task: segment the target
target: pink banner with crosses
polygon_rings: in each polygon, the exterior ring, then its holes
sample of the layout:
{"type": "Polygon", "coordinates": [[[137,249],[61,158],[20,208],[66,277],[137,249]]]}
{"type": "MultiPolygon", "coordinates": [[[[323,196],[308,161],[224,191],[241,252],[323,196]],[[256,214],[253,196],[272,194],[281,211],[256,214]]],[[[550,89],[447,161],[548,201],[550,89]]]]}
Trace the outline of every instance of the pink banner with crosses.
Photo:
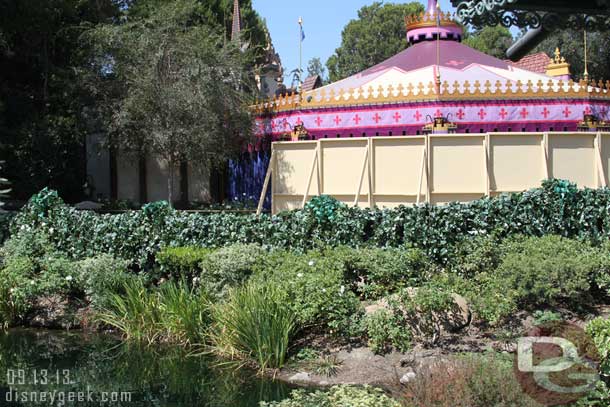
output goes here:
{"type": "Polygon", "coordinates": [[[348,107],[327,109],[289,111],[270,118],[256,118],[256,132],[258,136],[266,135],[279,136],[290,132],[295,125],[303,124],[313,138],[355,136],[415,134],[435,117],[445,117],[458,125],[458,132],[501,131],[549,131],[574,130],[585,114],[592,114],[603,120],[609,120],[610,103],[606,101],[578,100],[530,100],[526,101],[492,101],[411,103],[403,105],[387,105],[348,107]]]}

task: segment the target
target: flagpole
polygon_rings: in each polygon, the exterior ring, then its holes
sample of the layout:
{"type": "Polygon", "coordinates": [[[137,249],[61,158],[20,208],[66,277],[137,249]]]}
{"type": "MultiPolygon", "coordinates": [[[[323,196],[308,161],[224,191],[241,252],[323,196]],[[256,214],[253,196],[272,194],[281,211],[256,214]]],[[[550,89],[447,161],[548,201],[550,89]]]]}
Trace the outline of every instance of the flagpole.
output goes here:
{"type": "Polygon", "coordinates": [[[298,21],[300,29],[299,30],[299,84],[298,88],[299,94],[301,93],[302,85],[302,51],[303,31],[302,26],[303,22],[302,17],[299,17],[299,21],[298,21]]]}

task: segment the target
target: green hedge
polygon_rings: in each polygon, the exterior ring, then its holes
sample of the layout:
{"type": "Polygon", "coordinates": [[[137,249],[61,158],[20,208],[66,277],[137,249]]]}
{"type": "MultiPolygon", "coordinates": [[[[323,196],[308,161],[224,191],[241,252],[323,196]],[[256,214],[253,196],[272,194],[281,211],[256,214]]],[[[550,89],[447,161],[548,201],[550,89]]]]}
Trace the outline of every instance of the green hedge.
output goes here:
{"type": "Polygon", "coordinates": [[[356,247],[367,245],[383,247],[399,247],[406,244],[423,249],[433,260],[444,264],[451,258],[458,244],[468,238],[494,233],[501,237],[517,233],[532,236],[552,234],[598,242],[610,236],[610,188],[578,190],[574,185],[564,181],[545,181],[542,187],[527,192],[482,199],[469,203],[454,203],[444,206],[425,205],[392,209],[364,209],[348,207],[326,197],[314,198],[304,210],[287,212],[276,215],[197,214],[175,211],[162,202],[146,205],[142,210],[115,215],[101,215],[90,212],[78,211],[64,204],[54,191],[45,190],[34,196],[13,222],[11,228],[12,233],[27,231],[46,232],[59,250],[75,258],[93,257],[105,253],[131,260],[142,266],[151,266],[154,262],[154,256],[163,247],[185,246],[218,247],[238,243],[257,243],[266,247],[287,248],[304,251],[316,247],[342,245],[356,247]]]}

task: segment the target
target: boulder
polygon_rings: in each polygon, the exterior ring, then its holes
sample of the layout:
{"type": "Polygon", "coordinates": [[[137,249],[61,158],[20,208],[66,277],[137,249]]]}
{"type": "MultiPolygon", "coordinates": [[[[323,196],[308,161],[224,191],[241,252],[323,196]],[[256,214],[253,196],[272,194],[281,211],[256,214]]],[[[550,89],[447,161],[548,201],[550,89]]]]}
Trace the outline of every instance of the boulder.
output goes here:
{"type": "Polygon", "coordinates": [[[71,329],[80,328],[79,311],[77,306],[61,296],[57,295],[50,295],[48,296],[40,297],[34,302],[33,310],[30,314],[28,320],[30,326],[35,327],[51,329],[71,329]]]}
{"type": "Polygon", "coordinates": [[[307,383],[311,381],[311,378],[308,372],[301,372],[291,376],[288,380],[289,382],[296,383],[307,383]]]}
{"type": "MultiPolygon", "coordinates": [[[[454,301],[454,305],[453,309],[444,315],[439,315],[438,318],[443,321],[444,328],[449,331],[458,331],[468,326],[472,319],[472,315],[470,307],[467,300],[461,295],[453,293],[452,296],[454,301]]],[[[384,298],[376,302],[365,307],[365,314],[370,315],[382,309],[390,310],[389,303],[387,298],[384,298]]],[[[405,289],[410,296],[414,296],[417,292],[417,288],[409,288],[405,289]]]]}

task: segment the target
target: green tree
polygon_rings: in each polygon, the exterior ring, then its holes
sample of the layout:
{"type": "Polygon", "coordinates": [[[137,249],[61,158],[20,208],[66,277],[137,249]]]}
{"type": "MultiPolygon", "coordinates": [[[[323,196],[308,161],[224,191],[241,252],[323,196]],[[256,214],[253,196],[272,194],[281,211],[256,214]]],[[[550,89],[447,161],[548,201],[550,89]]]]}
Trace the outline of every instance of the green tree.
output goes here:
{"type": "Polygon", "coordinates": [[[501,59],[506,59],[506,52],[511,45],[513,44],[514,40],[510,32],[507,28],[500,26],[486,26],[481,29],[469,34],[463,43],[484,53],[501,59]]]}
{"type": "Polygon", "coordinates": [[[252,124],[248,106],[249,100],[244,90],[249,84],[246,79],[250,73],[246,69],[247,63],[236,45],[215,34],[206,25],[192,25],[191,17],[198,6],[194,0],[177,0],[159,7],[145,18],[119,25],[110,24],[97,26],[89,35],[92,44],[97,44],[94,74],[91,84],[94,93],[105,96],[100,102],[105,109],[103,116],[109,132],[108,144],[128,153],[147,153],[164,160],[168,168],[168,201],[173,202],[174,169],[184,161],[213,164],[223,162],[239,149],[250,134],[252,124]]]}
{"type": "Polygon", "coordinates": [[[409,15],[423,13],[424,9],[423,4],[416,2],[400,4],[376,2],[369,6],[365,6],[358,11],[358,18],[349,22],[342,32],[342,44],[329,59],[326,64],[329,72],[330,81],[334,82],[371,67],[407,48],[405,17],[409,15]]]}
{"type": "Polygon", "coordinates": [[[90,96],[83,89],[79,82],[77,72],[79,67],[86,65],[88,51],[78,39],[85,29],[100,22],[113,21],[119,14],[119,7],[111,0],[30,0],[8,1],[0,1],[0,30],[2,34],[0,53],[0,156],[6,159],[6,176],[16,185],[12,194],[15,199],[26,199],[46,185],[57,190],[69,201],[80,199],[85,175],[85,167],[82,141],[90,124],[82,107],[90,96]]]}
{"type": "MultiPolygon", "coordinates": [[[[553,33],[536,48],[533,52],[544,52],[553,57],[555,49],[559,47],[562,55],[571,66],[571,72],[574,79],[578,80],[583,78],[585,69],[584,40],[584,32],[571,30],[561,30],[553,33]]],[[[610,40],[610,31],[605,31],[601,32],[587,33],[588,45],[588,50],[587,54],[589,78],[600,79],[610,79],[610,53],[607,45],[610,40]]]]}
{"type": "MultiPolygon", "coordinates": [[[[233,0],[197,0],[197,5],[192,12],[192,23],[198,25],[205,25],[217,31],[218,34],[224,35],[227,40],[231,38],[233,15],[233,0]]],[[[264,21],[252,6],[252,0],[239,0],[242,29],[242,42],[248,46],[248,55],[254,59],[253,63],[261,63],[265,55],[264,50],[266,46],[266,38],[264,21]]],[[[143,19],[155,14],[157,9],[168,3],[168,0],[124,0],[124,5],[127,17],[131,19],[143,19]]]]}
{"type": "Polygon", "coordinates": [[[313,76],[318,75],[321,79],[324,83],[326,80],[326,69],[322,63],[319,57],[314,57],[308,62],[307,73],[308,71],[308,76],[313,76]]]}

